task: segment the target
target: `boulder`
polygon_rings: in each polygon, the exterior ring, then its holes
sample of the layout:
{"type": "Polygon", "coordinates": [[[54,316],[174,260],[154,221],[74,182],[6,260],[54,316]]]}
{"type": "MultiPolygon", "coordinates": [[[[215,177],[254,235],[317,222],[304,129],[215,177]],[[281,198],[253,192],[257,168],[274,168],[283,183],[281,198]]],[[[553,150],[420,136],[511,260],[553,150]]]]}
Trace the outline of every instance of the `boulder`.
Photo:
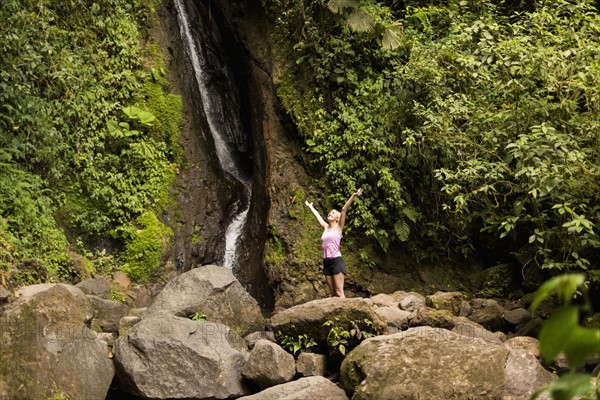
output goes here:
{"type": "Polygon", "coordinates": [[[466,301],[462,301],[458,315],[462,317],[469,317],[473,312],[473,307],[466,301]]]}
{"type": "Polygon", "coordinates": [[[260,340],[268,340],[272,342],[276,342],[276,340],[273,332],[271,331],[258,331],[250,334],[243,338],[246,342],[248,349],[252,349],[256,343],[260,340]]]}
{"type": "Polygon", "coordinates": [[[253,395],[239,398],[239,400],[348,400],[346,393],[332,382],[324,377],[317,376],[306,377],[284,384],[272,387],[253,395]]]}
{"type": "Polygon", "coordinates": [[[546,385],[556,378],[556,376],[543,368],[536,357],[528,351],[518,348],[510,346],[506,346],[509,350],[509,355],[505,365],[505,386],[502,400],[514,400],[529,399],[536,390],[546,385]]]}
{"type": "Polygon", "coordinates": [[[537,358],[540,357],[539,345],[539,341],[535,338],[527,336],[517,336],[506,340],[504,343],[507,346],[524,350],[528,352],[537,358]]]}
{"type": "Polygon", "coordinates": [[[296,367],[297,373],[301,376],[325,376],[327,369],[327,358],[325,355],[313,353],[304,352],[299,355],[296,363],[296,367]]]}
{"type": "Polygon", "coordinates": [[[296,373],[295,360],[293,356],[278,345],[268,340],[258,340],[255,344],[246,363],[241,372],[243,377],[254,382],[262,389],[291,381],[296,373]]]}
{"type": "Polygon", "coordinates": [[[187,318],[195,313],[206,314],[206,321],[220,323],[230,327],[241,336],[264,329],[265,322],[260,307],[255,299],[251,297],[234,276],[230,269],[223,267],[211,265],[193,269],[178,276],[169,282],[156,297],[154,301],[144,313],[144,317],[158,313],[168,313],[173,315],[187,318]]]}
{"type": "Polygon", "coordinates": [[[83,292],[74,286],[62,284],[41,284],[22,288],[16,293],[17,299],[6,307],[0,318],[0,342],[2,346],[0,353],[0,399],[27,399],[32,400],[54,398],[67,398],[86,400],[104,400],[114,376],[114,368],[109,356],[109,347],[88,327],[93,314],[92,305],[83,292]]]}
{"type": "Polygon", "coordinates": [[[465,323],[459,323],[454,326],[451,331],[458,334],[471,338],[478,338],[494,344],[502,345],[503,342],[498,336],[482,327],[476,325],[472,323],[467,324],[465,323]]]}
{"type": "Polygon", "coordinates": [[[476,326],[481,326],[464,317],[460,317],[453,315],[449,310],[438,310],[428,307],[423,307],[412,313],[409,319],[409,327],[426,326],[448,329],[450,330],[456,325],[460,323],[469,324],[476,326]]]}
{"type": "Polygon", "coordinates": [[[378,294],[370,298],[373,303],[376,307],[398,307],[398,301],[392,296],[388,294],[378,294]]]}
{"type": "Polygon", "coordinates": [[[439,291],[426,297],[426,305],[435,309],[440,310],[448,310],[451,314],[459,316],[462,304],[465,298],[464,294],[460,292],[443,292],[439,291]]]}
{"type": "Polygon", "coordinates": [[[87,295],[91,295],[99,297],[107,300],[111,299],[111,290],[109,282],[103,279],[91,278],[82,281],[76,284],[75,286],[83,291],[87,295]]]}
{"type": "Polygon", "coordinates": [[[350,332],[357,324],[359,329],[375,333],[384,331],[386,324],[376,312],[370,300],[361,298],[340,298],[332,297],[316,300],[286,309],[272,316],[270,322],[275,335],[280,337],[284,336],[296,338],[302,335],[306,335],[315,341],[322,352],[327,351],[327,338],[332,326],[350,332]]]}
{"type": "Polygon", "coordinates": [[[445,329],[426,327],[418,327],[392,335],[375,337],[364,341],[350,353],[342,363],[341,374],[341,382],[344,389],[356,400],[386,400],[409,399],[432,400],[445,399],[451,400],[476,399],[503,399],[512,396],[526,400],[534,389],[551,381],[551,373],[544,374],[540,364],[535,358],[520,357],[523,354],[511,354],[513,350],[501,345],[489,343],[477,338],[471,338],[453,333],[445,329]],[[534,383],[527,388],[520,384],[529,380],[534,383]],[[523,374],[517,379],[514,375],[518,373],[523,374]]]}
{"type": "Polygon", "coordinates": [[[125,391],[144,398],[161,399],[207,399],[222,399],[239,397],[249,393],[241,375],[241,371],[246,362],[247,352],[244,340],[227,326],[221,324],[206,322],[199,322],[167,314],[154,314],[143,319],[129,330],[127,334],[116,341],[114,358],[117,372],[125,391]]]}
{"type": "Polygon", "coordinates": [[[505,325],[504,316],[505,310],[496,300],[490,299],[475,299],[470,302],[473,308],[473,312],[469,317],[472,321],[476,322],[491,331],[505,331],[505,325]]]}
{"type": "Polygon", "coordinates": [[[421,308],[426,306],[426,299],[424,296],[415,294],[409,294],[399,301],[399,307],[403,310],[414,312],[421,308]]]}
{"type": "Polygon", "coordinates": [[[4,287],[0,285],[0,304],[7,302],[10,296],[10,292],[4,287]]]}
{"type": "Polygon", "coordinates": [[[118,332],[119,320],[129,314],[130,307],[120,302],[104,299],[100,297],[92,295],[87,295],[94,309],[94,314],[91,328],[97,332],[105,332],[114,333],[118,332]]]}
{"type": "Polygon", "coordinates": [[[122,336],[126,334],[132,327],[141,321],[142,320],[138,317],[134,316],[125,316],[120,319],[118,323],[118,336],[122,336]]]}
{"type": "Polygon", "coordinates": [[[380,307],[375,310],[378,315],[387,323],[387,327],[392,329],[399,330],[403,330],[408,328],[409,318],[411,316],[411,312],[403,310],[401,310],[396,306],[388,306],[384,307],[380,307]]]}
{"type": "Polygon", "coordinates": [[[509,325],[514,327],[522,325],[532,320],[532,316],[530,312],[523,308],[516,308],[512,310],[508,310],[504,312],[504,319],[509,325]]]}
{"type": "Polygon", "coordinates": [[[525,336],[536,337],[538,336],[544,321],[542,318],[535,318],[517,327],[515,334],[515,336],[525,336]]]}

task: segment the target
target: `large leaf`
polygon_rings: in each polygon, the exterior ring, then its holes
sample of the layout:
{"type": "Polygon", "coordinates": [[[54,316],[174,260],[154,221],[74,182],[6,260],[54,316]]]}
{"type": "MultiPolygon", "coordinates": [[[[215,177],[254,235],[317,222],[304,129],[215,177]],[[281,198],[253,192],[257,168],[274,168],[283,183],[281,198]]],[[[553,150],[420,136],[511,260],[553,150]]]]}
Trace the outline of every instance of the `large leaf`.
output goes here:
{"type": "Polygon", "coordinates": [[[410,233],[410,228],[407,222],[403,219],[398,221],[397,221],[394,226],[395,231],[400,241],[407,241],[409,237],[410,233]]]}
{"type": "Polygon", "coordinates": [[[383,34],[382,43],[382,47],[387,50],[393,50],[401,46],[402,42],[401,38],[402,32],[402,24],[394,24],[385,27],[383,34]]]}
{"type": "Polygon", "coordinates": [[[549,361],[554,360],[561,352],[565,355],[572,370],[584,365],[587,355],[600,352],[600,329],[586,328],[579,325],[579,308],[576,306],[565,306],[552,314],[552,315],[543,325],[539,335],[540,349],[540,353],[543,358],[549,361]]]}
{"type": "Polygon", "coordinates": [[[572,399],[576,396],[590,396],[589,398],[594,395],[594,388],[591,381],[591,376],[583,373],[570,372],[558,378],[547,386],[538,391],[532,396],[530,400],[536,400],[542,393],[547,392],[550,394],[550,399],[558,400],[567,399],[572,399]]]}
{"type": "Polygon", "coordinates": [[[344,8],[350,8],[354,9],[358,8],[358,1],[354,0],[330,0],[327,4],[327,8],[334,13],[339,14],[343,12],[344,8]]]}
{"type": "Polygon", "coordinates": [[[366,11],[362,8],[358,8],[348,16],[346,21],[351,30],[357,32],[368,32],[374,30],[375,23],[372,16],[366,11]]]}
{"type": "Polygon", "coordinates": [[[561,299],[564,304],[569,303],[572,299],[578,287],[584,284],[585,280],[585,274],[564,274],[552,278],[540,286],[535,293],[533,302],[530,307],[531,311],[535,312],[540,303],[555,292],[561,299]]]}

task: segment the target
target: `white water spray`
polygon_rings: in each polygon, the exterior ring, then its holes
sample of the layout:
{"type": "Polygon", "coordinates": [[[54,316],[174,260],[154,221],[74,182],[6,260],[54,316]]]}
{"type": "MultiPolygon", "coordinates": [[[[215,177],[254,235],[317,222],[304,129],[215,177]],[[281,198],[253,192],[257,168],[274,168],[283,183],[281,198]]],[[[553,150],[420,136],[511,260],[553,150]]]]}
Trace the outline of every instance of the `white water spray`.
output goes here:
{"type": "MultiPolygon", "coordinates": [[[[182,39],[186,45],[187,54],[191,62],[201,98],[208,125],[214,141],[216,153],[222,170],[241,183],[244,189],[244,195],[248,200],[242,205],[242,201],[238,201],[235,207],[237,213],[226,229],[225,238],[225,254],[223,263],[226,268],[233,269],[237,264],[237,244],[246,222],[250,206],[251,190],[251,182],[240,174],[226,140],[228,134],[223,130],[227,129],[230,138],[241,141],[242,129],[238,118],[227,118],[228,114],[221,103],[210,96],[208,84],[210,78],[205,71],[206,60],[201,59],[201,53],[198,49],[190,28],[190,19],[182,0],[174,0],[182,39]]],[[[222,68],[222,72],[227,75],[226,77],[229,82],[233,81],[226,68],[222,68]]]]}

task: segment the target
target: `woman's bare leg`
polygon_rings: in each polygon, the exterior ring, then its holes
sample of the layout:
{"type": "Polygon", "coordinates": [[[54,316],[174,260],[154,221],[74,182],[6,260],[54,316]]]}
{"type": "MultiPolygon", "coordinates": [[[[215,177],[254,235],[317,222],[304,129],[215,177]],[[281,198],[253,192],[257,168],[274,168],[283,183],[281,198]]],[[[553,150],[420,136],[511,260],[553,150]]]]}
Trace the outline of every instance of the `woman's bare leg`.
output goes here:
{"type": "Polygon", "coordinates": [[[339,273],[332,276],[333,290],[333,295],[336,297],[345,298],[344,289],[344,279],[345,277],[343,273],[339,273]]]}
{"type": "Polygon", "coordinates": [[[328,275],[325,275],[326,279],[326,282],[329,289],[330,295],[331,297],[335,297],[336,295],[336,293],[334,289],[333,277],[328,275]]]}

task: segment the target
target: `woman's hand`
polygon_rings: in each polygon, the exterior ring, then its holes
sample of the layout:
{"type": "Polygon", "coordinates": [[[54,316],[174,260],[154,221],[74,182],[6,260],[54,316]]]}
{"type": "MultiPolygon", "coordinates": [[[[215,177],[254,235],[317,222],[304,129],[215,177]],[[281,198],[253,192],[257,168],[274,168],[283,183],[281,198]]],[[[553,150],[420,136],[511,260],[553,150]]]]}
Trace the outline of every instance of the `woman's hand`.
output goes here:
{"type": "Polygon", "coordinates": [[[363,191],[362,188],[359,188],[354,194],[354,196],[358,196],[362,195],[363,191]]]}
{"type": "Polygon", "coordinates": [[[305,203],[305,205],[309,206],[307,207],[312,207],[313,205],[313,203],[312,202],[308,202],[308,200],[306,200],[305,203]]]}

